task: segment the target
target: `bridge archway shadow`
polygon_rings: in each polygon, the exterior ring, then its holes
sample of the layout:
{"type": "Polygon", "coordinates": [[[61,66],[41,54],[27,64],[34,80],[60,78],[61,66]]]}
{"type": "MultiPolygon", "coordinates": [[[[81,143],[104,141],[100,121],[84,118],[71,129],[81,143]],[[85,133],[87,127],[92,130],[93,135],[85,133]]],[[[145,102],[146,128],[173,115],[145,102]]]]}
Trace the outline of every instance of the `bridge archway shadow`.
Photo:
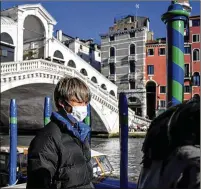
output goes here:
{"type": "MultiPolygon", "coordinates": [[[[43,127],[43,120],[44,100],[45,96],[47,96],[51,97],[52,103],[52,110],[56,112],[56,109],[53,100],[53,94],[55,86],[54,84],[40,83],[38,84],[30,84],[17,87],[13,88],[2,93],[1,94],[1,107],[0,122],[0,126],[6,126],[8,129],[9,121],[9,111],[10,99],[14,98],[15,99],[16,99],[17,104],[18,122],[18,126],[19,130],[30,130],[39,129],[43,127]]],[[[92,106],[91,108],[91,113],[92,121],[91,119],[92,127],[92,131],[96,131],[106,133],[108,132],[107,129],[104,124],[100,117],[96,111],[92,106]]]]}

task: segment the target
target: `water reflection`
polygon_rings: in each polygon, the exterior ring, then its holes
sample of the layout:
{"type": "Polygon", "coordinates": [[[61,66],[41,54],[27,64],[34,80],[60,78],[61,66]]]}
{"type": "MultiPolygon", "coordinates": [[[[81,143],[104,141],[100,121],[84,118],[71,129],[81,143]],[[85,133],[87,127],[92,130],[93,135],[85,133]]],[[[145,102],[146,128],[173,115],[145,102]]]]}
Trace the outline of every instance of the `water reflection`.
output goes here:
{"type": "MultiPolygon", "coordinates": [[[[119,139],[117,138],[106,139],[96,138],[92,138],[91,145],[94,150],[104,153],[107,155],[114,169],[114,174],[119,174],[120,168],[120,148],[119,139]]],[[[128,153],[129,151],[128,158],[128,171],[129,177],[136,178],[139,176],[140,168],[140,164],[142,156],[141,148],[144,139],[134,139],[130,138],[128,141],[128,153]]],[[[19,136],[18,139],[18,145],[29,145],[33,137],[34,136],[19,136]]],[[[1,141],[0,145],[9,145],[9,136],[1,136],[1,141]]]]}
{"type": "MultiPolygon", "coordinates": [[[[108,155],[108,157],[113,167],[116,174],[119,174],[120,168],[120,147],[119,140],[118,138],[106,139],[92,138],[92,140],[91,144],[93,149],[99,151],[108,155]]],[[[141,148],[144,139],[136,139],[130,138],[128,141],[128,171],[129,177],[133,177],[137,178],[139,176],[140,170],[140,164],[142,156],[141,148]]]]}

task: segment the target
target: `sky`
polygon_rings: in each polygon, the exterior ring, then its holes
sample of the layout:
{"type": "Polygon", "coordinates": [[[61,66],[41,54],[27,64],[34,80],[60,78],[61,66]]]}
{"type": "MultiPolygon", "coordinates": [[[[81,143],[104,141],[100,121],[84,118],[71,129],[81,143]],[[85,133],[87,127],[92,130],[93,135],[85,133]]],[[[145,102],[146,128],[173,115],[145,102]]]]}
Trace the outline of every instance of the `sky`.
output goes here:
{"type": "MultiPolygon", "coordinates": [[[[165,24],[161,20],[161,15],[166,12],[171,1],[162,1],[101,1],[73,1],[10,1],[3,1],[1,4],[1,10],[6,9],[12,7],[16,5],[24,4],[28,4],[41,3],[44,7],[53,17],[57,22],[56,26],[54,27],[54,31],[61,29],[64,33],[73,37],[78,37],[81,39],[85,39],[94,38],[95,42],[100,43],[100,34],[108,32],[109,27],[113,25],[114,18],[122,15],[133,14],[137,14],[137,16],[144,16],[150,18],[150,30],[154,32],[154,38],[165,37],[166,35],[166,28],[165,24]],[[139,4],[139,9],[136,9],[136,4],[139,4]]],[[[191,1],[192,11],[191,15],[200,15],[200,1],[191,1]]]]}

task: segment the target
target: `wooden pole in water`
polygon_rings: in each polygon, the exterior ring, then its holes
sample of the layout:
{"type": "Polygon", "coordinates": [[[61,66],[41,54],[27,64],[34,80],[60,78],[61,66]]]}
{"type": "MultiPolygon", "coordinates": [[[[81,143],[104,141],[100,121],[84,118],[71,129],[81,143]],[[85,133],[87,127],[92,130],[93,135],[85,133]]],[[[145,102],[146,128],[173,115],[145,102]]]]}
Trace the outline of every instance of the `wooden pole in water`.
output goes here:
{"type": "MultiPolygon", "coordinates": [[[[91,127],[91,107],[89,103],[87,106],[87,116],[84,120],[84,123],[88,125],[89,125],[90,129],[91,127]]],[[[90,146],[91,144],[91,133],[90,131],[89,140],[90,146]]]]}
{"type": "Polygon", "coordinates": [[[125,94],[126,93],[120,93],[119,98],[119,123],[120,129],[119,127],[120,137],[120,188],[124,188],[124,189],[128,188],[128,105],[127,98],[125,94]]]}
{"type": "Polygon", "coordinates": [[[11,99],[10,104],[10,117],[9,121],[10,131],[10,146],[9,163],[9,185],[14,185],[16,183],[16,179],[17,163],[17,106],[16,101],[15,99],[11,99]]]}

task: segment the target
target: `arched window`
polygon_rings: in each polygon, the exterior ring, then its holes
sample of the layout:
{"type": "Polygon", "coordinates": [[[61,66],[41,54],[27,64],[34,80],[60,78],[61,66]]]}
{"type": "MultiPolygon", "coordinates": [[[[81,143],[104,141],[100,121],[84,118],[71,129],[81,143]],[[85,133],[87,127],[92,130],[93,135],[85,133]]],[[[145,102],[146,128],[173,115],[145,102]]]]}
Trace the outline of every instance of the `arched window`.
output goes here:
{"type": "Polygon", "coordinates": [[[113,90],[111,90],[110,93],[112,96],[115,96],[115,94],[113,90]]]}
{"type": "Polygon", "coordinates": [[[137,102],[137,98],[135,97],[129,97],[129,101],[134,103],[135,102],[136,103],[137,102]]]}
{"type": "Polygon", "coordinates": [[[115,74],[115,63],[110,63],[110,74],[115,74]]]}
{"type": "Polygon", "coordinates": [[[75,62],[73,60],[69,60],[68,64],[66,65],[70,67],[76,68],[75,62]]]}
{"type": "Polygon", "coordinates": [[[193,85],[196,86],[200,86],[200,74],[197,72],[196,71],[193,75],[193,85]]]}
{"type": "Polygon", "coordinates": [[[193,61],[199,61],[200,59],[199,50],[198,49],[194,49],[193,52],[193,61]]]}
{"type": "Polygon", "coordinates": [[[130,46],[130,55],[136,54],[135,53],[135,46],[136,45],[132,44],[130,46]]]}
{"type": "Polygon", "coordinates": [[[83,67],[80,72],[81,73],[86,76],[88,76],[87,72],[83,67]]]}
{"type": "Polygon", "coordinates": [[[199,100],[200,99],[200,95],[198,94],[194,94],[193,97],[194,99],[198,99],[199,100]]]}
{"type": "Polygon", "coordinates": [[[110,57],[115,57],[115,49],[116,48],[112,47],[110,49],[110,57]]]}
{"type": "Polygon", "coordinates": [[[101,86],[102,89],[107,90],[106,86],[107,85],[103,84],[101,86]]]}
{"type": "Polygon", "coordinates": [[[12,38],[8,33],[4,32],[0,34],[0,41],[5,42],[9,44],[12,44],[13,46],[13,39],[12,38]]]}
{"type": "Polygon", "coordinates": [[[135,71],[135,61],[134,60],[130,60],[130,73],[134,73],[135,71]]]}
{"type": "Polygon", "coordinates": [[[91,79],[91,81],[94,81],[92,82],[97,83],[97,81],[96,77],[93,76],[91,79]]]}
{"type": "Polygon", "coordinates": [[[53,56],[60,59],[64,59],[63,54],[58,50],[55,51],[53,56]]]}

